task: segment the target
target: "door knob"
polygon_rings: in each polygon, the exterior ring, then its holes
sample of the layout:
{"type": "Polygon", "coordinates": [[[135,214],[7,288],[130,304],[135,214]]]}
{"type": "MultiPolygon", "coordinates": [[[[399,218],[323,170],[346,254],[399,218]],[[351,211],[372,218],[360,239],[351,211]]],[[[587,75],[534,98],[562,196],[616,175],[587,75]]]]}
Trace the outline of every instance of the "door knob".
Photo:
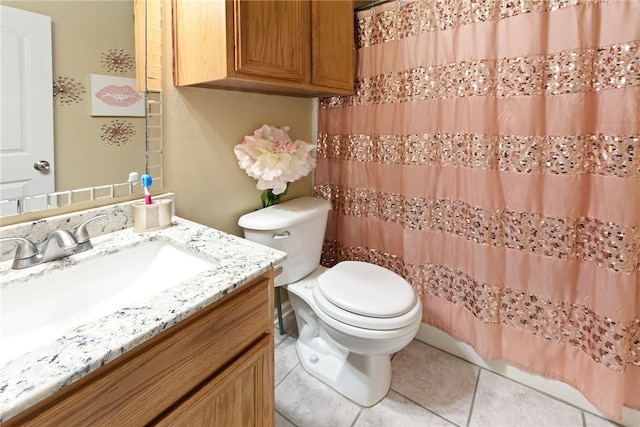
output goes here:
{"type": "Polygon", "coordinates": [[[39,171],[45,171],[49,170],[50,166],[50,164],[48,161],[44,160],[40,160],[40,161],[35,162],[33,166],[34,168],[35,169],[39,171]]]}

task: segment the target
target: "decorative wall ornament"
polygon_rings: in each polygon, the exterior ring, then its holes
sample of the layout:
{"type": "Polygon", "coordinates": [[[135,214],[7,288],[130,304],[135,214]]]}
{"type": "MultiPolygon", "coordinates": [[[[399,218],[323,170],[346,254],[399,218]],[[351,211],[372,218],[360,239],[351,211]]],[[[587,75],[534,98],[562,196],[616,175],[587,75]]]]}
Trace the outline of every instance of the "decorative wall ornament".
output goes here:
{"type": "Polygon", "coordinates": [[[91,116],[110,116],[145,117],[145,99],[144,94],[136,91],[136,82],[134,78],[117,77],[111,76],[90,74],[91,88],[91,116]]]}
{"type": "Polygon", "coordinates": [[[58,76],[53,82],[53,99],[54,105],[58,102],[62,106],[73,102],[78,104],[82,99],[81,93],[85,93],[85,89],[81,83],[77,82],[72,78],[58,75],[58,76]]]}
{"type": "Polygon", "coordinates": [[[131,140],[136,131],[134,126],[130,121],[116,119],[107,124],[102,125],[102,132],[101,139],[111,145],[119,146],[124,145],[131,140]]]}
{"type": "Polygon", "coordinates": [[[108,72],[112,72],[116,74],[124,74],[128,71],[134,70],[135,64],[134,55],[126,52],[122,49],[117,49],[110,49],[106,52],[101,52],[101,62],[108,72]]]}

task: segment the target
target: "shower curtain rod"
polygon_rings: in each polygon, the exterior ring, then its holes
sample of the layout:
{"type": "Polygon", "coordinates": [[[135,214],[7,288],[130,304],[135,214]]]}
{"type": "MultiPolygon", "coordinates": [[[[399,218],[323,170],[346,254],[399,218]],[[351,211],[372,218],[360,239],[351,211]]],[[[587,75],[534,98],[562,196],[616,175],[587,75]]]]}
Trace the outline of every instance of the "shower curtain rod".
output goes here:
{"type": "Polygon", "coordinates": [[[376,6],[394,1],[396,1],[400,4],[402,4],[402,0],[376,0],[368,3],[364,5],[358,7],[353,10],[357,12],[373,8],[376,6]]]}

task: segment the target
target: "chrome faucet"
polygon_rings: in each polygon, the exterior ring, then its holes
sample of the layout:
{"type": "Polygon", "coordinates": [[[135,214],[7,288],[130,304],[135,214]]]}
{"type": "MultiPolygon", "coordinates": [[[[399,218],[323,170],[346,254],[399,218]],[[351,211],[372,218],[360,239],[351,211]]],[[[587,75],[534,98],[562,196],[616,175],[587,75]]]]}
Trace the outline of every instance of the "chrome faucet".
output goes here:
{"type": "Polygon", "coordinates": [[[73,234],[65,230],[56,230],[50,233],[39,252],[36,245],[28,239],[19,237],[10,237],[0,239],[0,243],[5,242],[13,242],[17,243],[17,247],[12,267],[14,269],[22,269],[58,259],[93,248],[87,228],[87,224],[94,220],[106,217],[106,214],[100,214],[85,221],[78,226],[73,234]]]}
{"type": "Polygon", "coordinates": [[[63,230],[56,230],[51,232],[45,242],[41,253],[42,257],[39,263],[43,263],[55,260],[71,255],[78,244],[73,235],[67,231],[63,230]]]}

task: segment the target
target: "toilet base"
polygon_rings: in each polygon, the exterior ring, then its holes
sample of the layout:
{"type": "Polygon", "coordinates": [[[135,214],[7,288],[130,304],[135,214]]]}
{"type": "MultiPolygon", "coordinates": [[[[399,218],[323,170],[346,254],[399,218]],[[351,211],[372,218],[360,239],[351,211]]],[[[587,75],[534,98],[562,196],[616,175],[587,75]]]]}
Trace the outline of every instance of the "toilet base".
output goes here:
{"type": "Polygon", "coordinates": [[[391,384],[391,355],[362,355],[334,348],[330,348],[318,337],[309,345],[300,340],[296,341],[296,348],[299,359],[302,365],[307,372],[319,379],[349,399],[362,406],[369,407],[377,403],[387,395],[391,384]]]}

